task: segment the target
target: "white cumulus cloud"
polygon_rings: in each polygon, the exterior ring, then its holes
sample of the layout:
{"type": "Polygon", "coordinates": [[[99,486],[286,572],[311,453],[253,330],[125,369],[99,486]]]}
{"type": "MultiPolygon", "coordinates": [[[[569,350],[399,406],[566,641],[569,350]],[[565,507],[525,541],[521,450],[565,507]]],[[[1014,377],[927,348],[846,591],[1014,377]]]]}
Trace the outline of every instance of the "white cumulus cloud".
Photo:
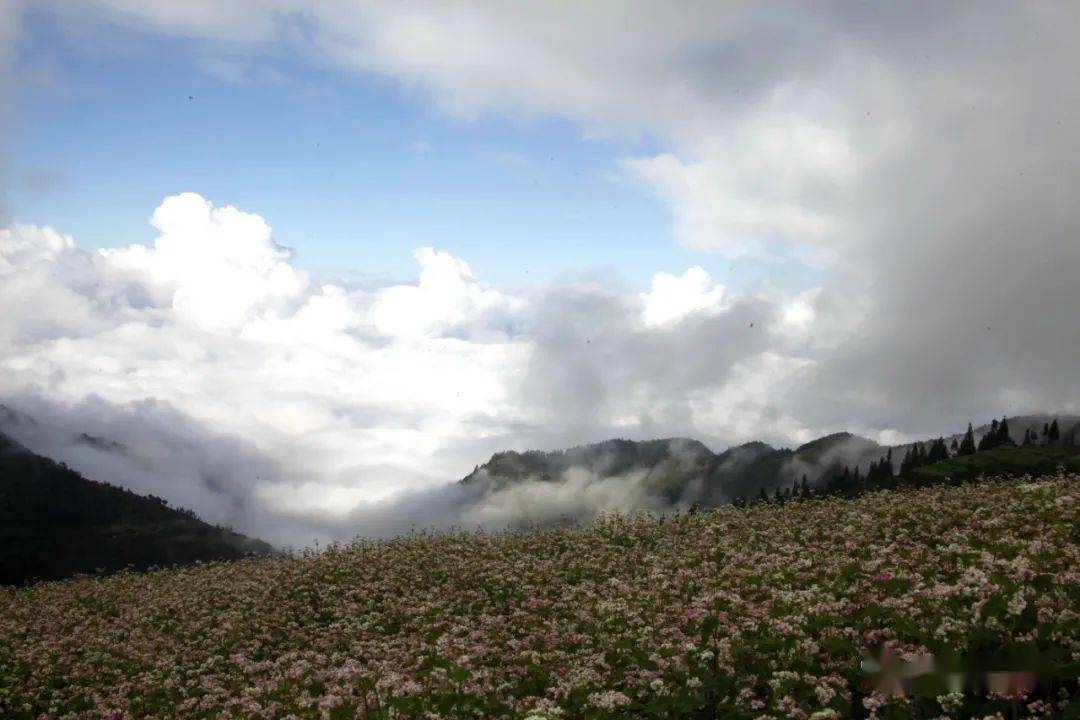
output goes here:
{"type": "Polygon", "coordinates": [[[161,233],[152,246],[135,245],[125,249],[104,251],[104,255],[113,265],[144,277],[149,290],[159,297],[168,296],[176,318],[200,327],[220,331],[234,331],[258,315],[283,311],[306,287],[307,279],[290,265],[290,253],[272,242],[270,225],[261,217],[229,206],[217,208],[196,193],[184,193],[166,199],[154,212],[150,223],[161,233]]]}
{"type": "Polygon", "coordinates": [[[649,294],[628,293],[592,282],[508,289],[489,286],[476,278],[462,259],[429,247],[415,250],[419,278],[414,282],[358,291],[331,284],[315,286],[292,265],[290,253],[276,244],[269,223],[261,216],[186,193],[164,199],[153,214],[149,244],[88,252],[54,229],[21,225],[0,232],[0,299],[16,310],[0,319],[0,402],[47,417],[62,437],[103,433],[130,451],[103,459],[98,449],[32,435],[43,449],[137,489],[188,502],[208,517],[223,517],[214,503],[230,498],[229,520],[242,529],[285,541],[310,528],[349,534],[363,529],[345,527],[364,507],[455,480],[498,449],[552,447],[617,434],[647,437],[663,430],[718,440],[738,439],[697,403],[754,374],[752,358],[768,350],[777,311],[766,300],[728,295],[699,267],[655,277],[649,294]],[[169,452],[155,453],[151,439],[135,431],[141,424],[160,430],[182,424],[188,437],[202,437],[215,458],[203,458],[198,441],[168,442],[169,452]],[[199,487],[181,492],[171,484],[201,476],[199,487]],[[182,458],[187,447],[193,467],[168,469],[182,458]],[[155,466],[160,469],[161,487],[153,484],[155,466]],[[191,468],[212,467],[212,478],[191,468]]]}
{"type": "Polygon", "coordinates": [[[674,323],[693,312],[718,308],[724,297],[724,287],[720,285],[713,285],[710,276],[699,266],[694,266],[684,272],[682,276],[677,276],[667,273],[656,273],[652,279],[650,292],[642,294],[644,304],[643,319],[647,325],[657,326],[674,323]]]}

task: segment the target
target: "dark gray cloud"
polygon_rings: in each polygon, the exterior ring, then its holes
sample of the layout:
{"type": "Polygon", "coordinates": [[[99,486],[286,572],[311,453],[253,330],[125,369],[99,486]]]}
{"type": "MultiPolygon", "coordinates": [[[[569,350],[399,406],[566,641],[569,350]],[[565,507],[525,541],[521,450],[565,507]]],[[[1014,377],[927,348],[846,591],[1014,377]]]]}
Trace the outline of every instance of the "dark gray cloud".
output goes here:
{"type": "Polygon", "coordinates": [[[691,313],[676,323],[655,328],[641,325],[638,299],[590,282],[554,287],[535,299],[528,327],[532,348],[520,387],[523,405],[538,409],[542,423],[558,428],[564,445],[603,439],[627,431],[624,421],[620,429],[620,416],[634,420],[629,433],[637,438],[660,434],[697,434],[688,402],[695,391],[724,385],[734,364],[755,356],[768,348],[775,309],[768,301],[745,297],[721,312],[691,313]]]}
{"type": "Polygon", "coordinates": [[[949,431],[967,419],[1044,409],[1075,410],[1080,399],[1080,379],[1074,371],[1080,339],[1080,282],[1080,209],[1067,196],[1080,177],[1080,132],[1071,120],[1080,114],[1080,90],[1065,77],[1080,60],[1073,38],[1079,26],[1076,9],[1052,4],[1038,8],[1009,4],[969,13],[952,23],[926,23],[926,33],[878,39],[874,45],[892,54],[895,99],[883,116],[875,107],[865,125],[902,118],[905,128],[898,148],[882,155],[851,196],[847,234],[834,288],[868,297],[872,304],[866,318],[808,380],[803,416],[811,423],[835,424],[859,419],[871,426],[891,425],[909,432],[949,431]]]}

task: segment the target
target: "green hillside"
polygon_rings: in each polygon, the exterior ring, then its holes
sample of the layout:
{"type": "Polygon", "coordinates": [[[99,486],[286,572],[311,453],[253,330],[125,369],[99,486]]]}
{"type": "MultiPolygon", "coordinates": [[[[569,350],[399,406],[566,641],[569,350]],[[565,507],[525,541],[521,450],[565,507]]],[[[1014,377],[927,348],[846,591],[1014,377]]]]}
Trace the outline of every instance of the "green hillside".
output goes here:
{"type": "Polygon", "coordinates": [[[1075,416],[1028,415],[1002,419],[961,434],[888,447],[848,432],[833,433],[808,442],[795,449],[775,448],[763,442],[751,442],[716,453],[697,440],[678,438],[645,441],[613,440],[557,451],[499,452],[461,481],[477,492],[496,492],[523,481],[560,482],[571,469],[583,470],[593,479],[619,478],[628,483],[637,483],[654,502],[670,508],[687,507],[703,508],[823,494],[851,497],[867,491],[975,478],[981,475],[1054,474],[1059,465],[1069,470],[1080,470],[1080,420],[1075,416]]]}
{"type": "Polygon", "coordinates": [[[932,484],[950,479],[955,480],[970,480],[982,475],[1048,475],[1054,473],[1060,465],[1070,472],[1080,471],[1080,446],[1059,445],[1051,446],[1001,446],[962,456],[958,455],[912,470],[909,478],[916,484],[932,484]]]}
{"type": "Polygon", "coordinates": [[[273,549],[267,544],[204,522],[188,511],[169,508],[163,499],[141,496],[118,487],[89,480],[65,466],[35,454],[0,433],[0,584],[20,584],[35,580],[59,579],[79,573],[109,572],[129,567],[140,569],[269,553],[273,549]]]}

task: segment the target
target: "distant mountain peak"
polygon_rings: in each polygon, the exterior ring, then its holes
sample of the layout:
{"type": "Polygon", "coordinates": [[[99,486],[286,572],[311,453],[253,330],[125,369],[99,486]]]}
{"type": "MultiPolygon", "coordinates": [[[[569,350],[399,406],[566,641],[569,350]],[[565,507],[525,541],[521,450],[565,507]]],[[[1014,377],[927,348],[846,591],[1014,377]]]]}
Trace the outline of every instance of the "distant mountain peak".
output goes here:
{"type": "Polygon", "coordinates": [[[877,445],[877,443],[867,438],[845,431],[840,431],[820,437],[803,444],[796,449],[796,452],[818,449],[824,449],[832,447],[845,442],[856,441],[867,444],[877,445]]]}

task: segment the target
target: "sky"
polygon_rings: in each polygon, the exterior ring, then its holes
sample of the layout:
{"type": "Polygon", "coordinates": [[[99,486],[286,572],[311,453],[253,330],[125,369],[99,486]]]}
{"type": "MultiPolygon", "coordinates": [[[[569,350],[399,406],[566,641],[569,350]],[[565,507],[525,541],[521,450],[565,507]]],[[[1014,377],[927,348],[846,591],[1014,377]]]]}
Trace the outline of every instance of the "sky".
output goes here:
{"type": "Polygon", "coordinates": [[[497,450],[562,447],[614,437],[692,437],[718,449],[756,439],[788,447],[842,428],[886,443],[936,435],[1005,414],[1080,411],[1080,239],[1077,8],[1072,2],[844,3],[384,3],[278,0],[244,2],[0,1],[0,384],[0,402],[39,422],[37,443],[82,471],[188,506],[207,518],[281,543],[348,534],[395,504],[447,487],[497,450]],[[122,453],[71,440],[84,432],[116,441],[122,453]]]}

